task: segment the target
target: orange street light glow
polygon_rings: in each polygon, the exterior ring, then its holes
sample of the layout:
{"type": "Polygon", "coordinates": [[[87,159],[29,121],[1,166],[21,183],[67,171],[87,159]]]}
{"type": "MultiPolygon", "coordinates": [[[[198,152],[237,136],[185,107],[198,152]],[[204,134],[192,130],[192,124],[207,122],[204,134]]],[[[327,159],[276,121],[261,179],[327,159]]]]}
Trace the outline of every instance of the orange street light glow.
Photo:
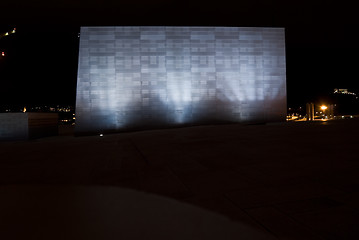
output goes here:
{"type": "Polygon", "coordinates": [[[324,110],[328,109],[326,108],[328,107],[323,105],[319,108],[324,111],[324,110]]]}

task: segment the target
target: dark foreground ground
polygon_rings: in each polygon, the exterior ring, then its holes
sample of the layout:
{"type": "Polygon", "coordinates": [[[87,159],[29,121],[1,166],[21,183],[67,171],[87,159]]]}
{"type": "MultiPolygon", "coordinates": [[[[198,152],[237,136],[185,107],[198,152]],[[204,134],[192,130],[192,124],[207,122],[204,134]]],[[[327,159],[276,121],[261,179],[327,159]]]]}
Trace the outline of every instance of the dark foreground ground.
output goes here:
{"type": "Polygon", "coordinates": [[[230,125],[206,126],[116,134],[103,136],[75,137],[68,135],[70,131],[62,130],[63,136],[46,138],[24,142],[0,142],[0,182],[2,186],[38,185],[55,186],[63,185],[118,186],[158,194],[222,214],[235,221],[249,225],[260,231],[280,239],[359,239],[359,120],[354,119],[308,123],[304,122],[260,125],[230,125]]]}

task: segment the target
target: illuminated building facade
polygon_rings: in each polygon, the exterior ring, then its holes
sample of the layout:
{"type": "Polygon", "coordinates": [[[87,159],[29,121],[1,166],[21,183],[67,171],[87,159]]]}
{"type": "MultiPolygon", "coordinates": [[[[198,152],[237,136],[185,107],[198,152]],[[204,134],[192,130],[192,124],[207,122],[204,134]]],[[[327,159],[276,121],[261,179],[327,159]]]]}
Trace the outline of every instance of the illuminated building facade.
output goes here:
{"type": "Polygon", "coordinates": [[[200,27],[81,27],[76,108],[76,133],[116,131],[208,123],[227,122],[253,122],[286,121],[286,77],[284,28],[200,27]]]}

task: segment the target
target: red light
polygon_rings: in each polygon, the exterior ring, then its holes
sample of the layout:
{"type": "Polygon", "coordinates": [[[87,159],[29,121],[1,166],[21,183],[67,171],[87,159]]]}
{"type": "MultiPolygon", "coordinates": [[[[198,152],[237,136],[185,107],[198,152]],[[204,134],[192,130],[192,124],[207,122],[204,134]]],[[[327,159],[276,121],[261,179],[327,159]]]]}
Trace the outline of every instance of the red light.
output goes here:
{"type": "Polygon", "coordinates": [[[2,52],[2,56],[5,56],[5,52],[2,52]]]}

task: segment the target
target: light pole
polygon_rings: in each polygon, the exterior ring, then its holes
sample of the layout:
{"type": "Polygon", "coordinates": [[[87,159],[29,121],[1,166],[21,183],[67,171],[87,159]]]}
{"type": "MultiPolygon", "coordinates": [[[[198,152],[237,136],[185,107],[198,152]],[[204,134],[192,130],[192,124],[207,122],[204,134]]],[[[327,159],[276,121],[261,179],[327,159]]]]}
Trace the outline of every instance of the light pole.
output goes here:
{"type": "Polygon", "coordinates": [[[327,108],[327,106],[323,105],[319,108],[323,111],[323,115],[325,116],[325,111],[327,108]]]}

